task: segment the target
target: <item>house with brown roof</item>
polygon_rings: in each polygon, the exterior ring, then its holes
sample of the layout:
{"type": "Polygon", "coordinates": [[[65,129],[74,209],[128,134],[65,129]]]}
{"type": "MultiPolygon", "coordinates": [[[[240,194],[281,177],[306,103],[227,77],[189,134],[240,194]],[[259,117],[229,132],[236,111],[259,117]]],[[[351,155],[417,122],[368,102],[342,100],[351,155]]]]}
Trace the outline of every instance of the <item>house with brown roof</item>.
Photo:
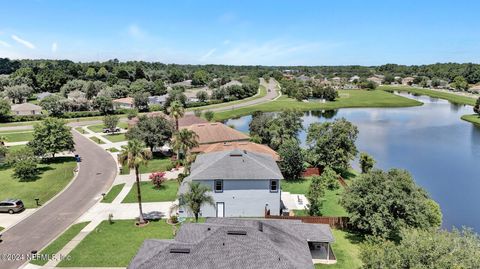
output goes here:
{"type": "Polygon", "coordinates": [[[414,79],[413,77],[406,77],[402,79],[402,84],[405,85],[411,85],[413,83],[414,79]]]}
{"type": "Polygon", "coordinates": [[[216,122],[214,123],[207,123],[195,124],[185,127],[183,127],[195,132],[198,136],[198,140],[199,144],[210,144],[217,143],[249,141],[249,136],[226,125],[222,123],[216,122]]]}
{"type": "Polygon", "coordinates": [[[11,106],[11,110],[14,115],[40,115],[42,110],[42,107],[31,103],[23,103],[21,104],[16,104],[11,106]]]}
{"type": "Polygon", "coordinates": [[[262,153],[270,156],[276,161],[280,160],[278,153],[266,145],[256,143],[247,141],[243,141],[239,142],[227,142],[208,144],[202,144],[192,150],[193,153],[209,153],[214,152],[227,151],[235,149],[243,150],[253,152],[262,153]]]}
{"type": "Polygon", "coordinates": [[[116,109],[121,109],[123,108],[130,109],[134,108],[134,98],[130,97],[127,97],[125,98],[114,99],[113,101],[114,107],[116,109]]]}
{"type": "Polygon", "coordinates": [[[368,78],[367,79],[367,80],[375,83],[379,85],[381,85],[383,81],[383,79],[377,76],[373,76],[368,78]]]}

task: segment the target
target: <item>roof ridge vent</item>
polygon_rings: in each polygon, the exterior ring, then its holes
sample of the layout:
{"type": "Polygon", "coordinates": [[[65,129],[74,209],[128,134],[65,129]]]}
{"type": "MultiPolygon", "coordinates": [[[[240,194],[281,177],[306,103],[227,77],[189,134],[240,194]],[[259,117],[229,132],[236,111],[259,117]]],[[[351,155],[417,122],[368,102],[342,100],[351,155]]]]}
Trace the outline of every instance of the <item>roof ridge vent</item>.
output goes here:
{"type": "Polygon", "coordinates": [[[228,233],[226,234],[231,235],[247,235],[247,231],[243,230],[230,230],[226,232],[228,233]]]}
{"type": "Polygon", "coordinates": [[[170,251],[170,253],[177,253],[184,254],[188,254],[190,253],[190,249],[186,248],[171,248],[170,251]]]}

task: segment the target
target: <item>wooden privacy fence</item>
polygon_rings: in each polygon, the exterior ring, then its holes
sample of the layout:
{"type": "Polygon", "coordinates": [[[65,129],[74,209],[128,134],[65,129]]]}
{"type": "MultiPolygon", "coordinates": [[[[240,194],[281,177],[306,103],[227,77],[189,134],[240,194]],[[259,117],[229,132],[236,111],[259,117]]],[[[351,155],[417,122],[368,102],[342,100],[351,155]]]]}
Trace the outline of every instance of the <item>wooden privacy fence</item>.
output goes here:
{"type": "Polygon", "coordinates": [[[300,220],[305,223],[322,224],[327,224],[334,228],[343,229],[345,229],[349,227],[349,218],[347,217],[337,217],[315,216],[281,216],[265,215],[266,220],[267,219],[275,219],[296,220],[300,220]]]}

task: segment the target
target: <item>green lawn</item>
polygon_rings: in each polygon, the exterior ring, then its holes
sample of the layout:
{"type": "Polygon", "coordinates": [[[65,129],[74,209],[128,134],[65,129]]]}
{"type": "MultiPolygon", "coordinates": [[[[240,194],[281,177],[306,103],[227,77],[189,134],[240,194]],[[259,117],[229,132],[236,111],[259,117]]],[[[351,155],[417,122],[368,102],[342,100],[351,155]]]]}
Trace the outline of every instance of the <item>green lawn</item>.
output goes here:
{"type": "Polygon", "coordinates": [[[0,231],[5,230],[3,229],[5,228],[0,226],[0,231]]]}
{"type": "Polygon", "coordinates": [[[200,110],[206,110],[216,108],[229,106],[238,104],[261,98],[267,95],[267,90],[264,85],[260,85],[259,88],[258,93],[253,96],[244,99],[233,101],[217,104],[210,105],[192,108],[188,108],[187,111],[193,111],[197,109],[200,110]]]}
{"type": "Polygon", "coordinates": [[[29,141],[33,139],[33,131],[13,131],[9,132],[0,132],[0,136],[1,136],[5,137],[7,142],[14,142],[29,141]]]}
{"type": "Polygon", "coordinates": [[[339,90],[340,97],[335,101],[323,103],[314,101],[310,102],[301,102],[283,95],[279,98],[277,100],[257,105],[240,108],[232,111],[226,111],[215,113],[215,120],[223,120],[227,119],[251,114],[255,111],[267,111],[265,112],[279,111],[285,108],[291,108],[305,111],[312,110],[325,110],[342,108],[363,107],[405,107],[422,105],[422,103],[411,99],[395,95],[386,91],[378,90],[371,91],[361,90],[339,90]]]}
{"type": "Polygon", "coordinates": [[[123,184],[114,185],[104,197],[101,202],[104,203],[111,203],[118,195],[121,191],[125,185],[125,183],[121,183],[123,184]]]}
{"type": "Polygon", "coordinates": [[[106,149],[110,152],[115,153],[113,152],[118,152],[120,151],[116,148],[113,147],[111,148],[106,149]]]}
{"type": "Polygon", "coordinates": [[[8,149],[11,151],[15,151],[20,149],[26,147],[26,144],[22,145],[18,145],[12,146],[8,146],[8,149]]]}
{"type": "MultiPolygon", "coordinates": [[[[321,211],[323,216],[348,216],[346,210],[338,203],[345,188],[341,187],[336,190],[326,190],[325,193],[324,200],[321,211]]],[[[304,180],[289,181],[285,180],[281,182],[281,187],[282,191],[289,192],[293,194],[307,194],[310,183],[310,179],[302,179],[304,180]]],[[[305,211],[300,210],[296,210],[294,215],[307,215],[305,211]]]]}
{"type": "Polygon", "coordinates": [[[75,130],[82,134],[88,134],[87,130],[86,132],[82,127],[79,127],[75,128],[75,130]]]}
{"type": "Polygon", "coordinates": [[[118,220],[111,224],[107,221],[104,221],[92,232],[70,253],[71,259],[62,261],[58,266],[61,267],[126,267],[135,255],[145,239],[173,239],[173,230],[171,225],[169,225],[163,220],[156,222],[150,222],[147,226],[140,228],[136,227],[133,220],[118,220]]]}
{"type": "MultiPolygon", "coordinates": [[[[73,225],[69,228],[61,235],[39,253],[40,254],[47,254],[52,255],[57,253],[80,232],[83,228],[89,224],[89,222],[81,222],[83,223],[78,223],[73,225]]],[[[48,261],[49,260],[45,260],[41,259],[43,260],[34,260],[30,262],[33,264],[42,266],[45,265],[48,261]]]]}
{"type": "Polygon", "coordinates": [[[474,105],[476,100],[477,99],[465,96],[461,96],[453,93],[449,93],[440,91],[427,89],[411,87],[401,86],[380,86],[378,89],[388,91],[411,92],[409,93],[424,95],[436,98],[444,99],[458,104],[474,105]]]}
{"type": "Polygon", "coordinates": [[[116,143],[114,142],[119,142],[126,141],[127,139],[124,133],[119,133],[121,134],[115,134],[103,135],[103,137],[110,141],[116,143]]]}
{"type": "Polygon", "coordinates": [[[76,163],[74,157],[57,157],[55,160],[47,164],[39,164],[40,172],[39,177],[35,181],[21,182],[17,179],[12,177],[13,169],[6,166],[0,166],[0,199],[11,198],[21,199],[27,208],[32,208],[36,207],[35,198],[39,198],[41,204],[44,204],[65,187],[73,177],[73,171],[76,167],[76,163]]]}
{"type": "Polygon", "coordinates": [[[337,263],[333,265],[323,265],[317,264],[314,268],[319,269],[323,268],[326,269],[356,269],[361,268],[362,264],[360,257],[360,245],[359,245],[362,241],[361,237],[355,234],[351,233],[347,231],[338,230],[334,229],[333,233],[335,240],[332,246],[333,251],[337,259],[337,263]]]}
{"type": "Polygon", "coordinates": [[[98,144],[104,144],[106,143],[97,137],[93,136],[89,138],[91,139],[91,140],[98,144]]]}
{"type": "Polygon", "coordinates": [[[480,125],[480,115],[476,114],[472,114],[470,115],[464,115],[460,118],[463,120],[473,123],[477,125],[480,125]]]}
{"type": "MultiPolygon", "coordinates": [[[[153,159],[149,160],[147,166],[140,166],[140,173],[149,173],[162,171],[166,171],[172,163],[170,157],[162,156],[155,156],[154,154],[153,159]]],[[[125,165],[123,165],[121,173],[122,175],[129,174],[130,172],[129,168],[125,165]]]]}
{"type": "MultiPolygon", "coordinates": [[[[86,127],[90,130],[96,133],[102,133],[104,128],[104,124],[96,124],[98,125],[93,125],[86,127]]],[[[126,122],[119,122],[117,126],[118,127],[124,129],[126,129],[128,127],[128,123],[126,122]]]]}
{"type": "MultiPolygon", "coordinates": [[[[145,181],[140,183],[140,186],[142,198],[142,202],[157,202],[174,201],[176,198],[178,190],[178,182],[175,180],[169,180],[164,182],[162,186],[158,189],[150,182],[145,181]]],[[[122,202],[123,203],[137,203],[137,187],[136,182],[130,191],[122,202]]]]}

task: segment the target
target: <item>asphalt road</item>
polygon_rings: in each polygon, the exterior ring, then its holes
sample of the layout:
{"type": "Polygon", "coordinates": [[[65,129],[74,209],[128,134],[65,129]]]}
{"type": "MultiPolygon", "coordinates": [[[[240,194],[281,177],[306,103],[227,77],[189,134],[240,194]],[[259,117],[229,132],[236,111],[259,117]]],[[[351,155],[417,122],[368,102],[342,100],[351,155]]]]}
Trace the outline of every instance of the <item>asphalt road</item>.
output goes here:
{"type": "Polygon", "coordinates": [[[34,213],[11,228],[4,232],[2,237],[3,241],[0,245],[0,268],[3,269],[17,268],[26,262],[26,256],[33,250],[40,250],[63,231],[90,208],[112,184],[117,172],[117,167],[115,162],[111,155],[91,141],[76,132],[73,132],[76,151],[82,158],[80,165],[80,169],[77,177],[61,194],[39,209],[34,213]]]}

